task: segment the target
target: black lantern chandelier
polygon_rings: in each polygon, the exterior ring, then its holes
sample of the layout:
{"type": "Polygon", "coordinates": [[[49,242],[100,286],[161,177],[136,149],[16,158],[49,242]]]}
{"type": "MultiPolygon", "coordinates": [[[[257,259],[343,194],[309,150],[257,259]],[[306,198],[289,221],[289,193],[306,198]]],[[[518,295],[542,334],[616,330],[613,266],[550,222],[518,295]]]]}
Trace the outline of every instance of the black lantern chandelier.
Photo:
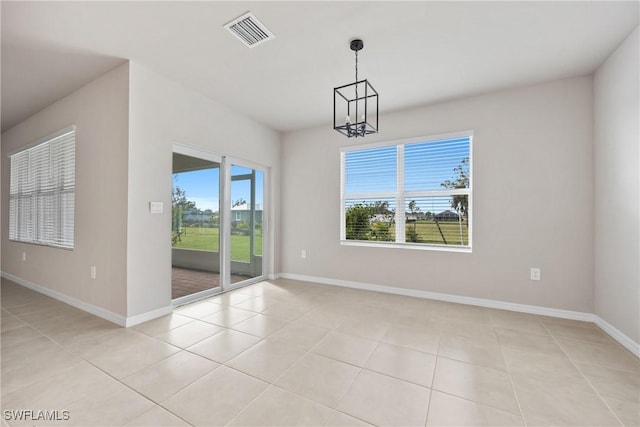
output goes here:
{"type": "Polygon", "coordinates": [[[350,47],[355,53],[355,82],[334,88],[334,107],[333,128],[348,137],[363,137],[366,135],[378,132],[378,93],[369,82],[367,79],[358,81],[358,52],[364,48],[363,40],[355,39],[350,42],[350,47]]]}

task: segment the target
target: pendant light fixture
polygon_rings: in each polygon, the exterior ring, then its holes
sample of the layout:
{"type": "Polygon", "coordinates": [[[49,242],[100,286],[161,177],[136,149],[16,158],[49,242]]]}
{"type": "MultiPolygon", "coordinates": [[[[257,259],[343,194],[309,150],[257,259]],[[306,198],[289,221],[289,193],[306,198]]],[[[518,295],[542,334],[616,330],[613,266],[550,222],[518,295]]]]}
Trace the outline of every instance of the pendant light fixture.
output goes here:
{"type": "Polygon", "coordinates": [[[350,49],[355,52],[355,82],[334,88],[334,107],[333,128],[348,137],[363,137],[366,135],[378,132],[378,93],[369,82],[367,79],[362,80],[358,80],[358,52],[363,49],[365,43],[360,39],[355,39],[350,42],[350,49]]]}

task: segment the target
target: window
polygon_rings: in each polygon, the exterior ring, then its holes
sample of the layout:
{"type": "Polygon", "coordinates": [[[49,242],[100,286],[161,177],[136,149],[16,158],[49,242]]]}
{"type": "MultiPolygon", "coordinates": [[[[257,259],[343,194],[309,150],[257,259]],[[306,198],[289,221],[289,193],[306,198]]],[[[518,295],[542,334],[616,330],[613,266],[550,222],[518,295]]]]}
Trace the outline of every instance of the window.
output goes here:
{"type": "Polygon", "coordinates": [[[472,132],[440,136],[407,141],[345,148],[341,151],[342,173],[341,214],[341,244],[349,244],[471,251],[471,213],[472,209],[471,166],[471,154],[472,132]]]}
{"type": "Polygon", "coordinates": [[[72,126],[42,140],[32,147],[10,155],[9,235],[10,240],[71,249],[74,247],[74,209],[75,187],[75,127],[72,126]]]}

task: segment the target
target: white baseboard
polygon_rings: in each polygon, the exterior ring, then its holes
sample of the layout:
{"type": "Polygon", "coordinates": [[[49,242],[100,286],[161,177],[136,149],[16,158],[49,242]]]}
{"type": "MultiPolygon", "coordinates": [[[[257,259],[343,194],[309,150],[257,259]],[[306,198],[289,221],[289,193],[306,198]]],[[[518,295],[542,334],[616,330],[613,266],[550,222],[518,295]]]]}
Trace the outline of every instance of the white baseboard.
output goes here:
{"type": "Polygon", "coordinates": [[[97,306],[85,302],[34,283],[27,280],[2,271],[1,276],[11,281],[65,303],[92,314],[122,326],[126,326],[126,317],[97,306]]]}
{"type": "Polygon", "coordinates": [[[640,358],[640,344],[636,342],[603,319],[596,315],[595,316],[594,323],[601,329],[609,335],[627,349],[638,357],[640,358]]]}
{"type": "Polygon", "coordinates": [[[274,278],[283,278],[324,284],[400,295],[471,305],[553,317],[590,322],[594,323],[614,339],[638,357],[640,357],[640,345],[595,314],[537,306],[463,296],[379,285],[319,277],[285,273],[277,273],[274,278]]]}
{"type": "Polygon", "coordinates": [[[279,277],[290,279],[313,282],[337,286],[408,296],[484,307],[557,317],[568,319],[594,322],[594,315],[589,313],[580,312],[535,306],[485,299],[433,292],[402,288],[347,281],[317,277],[292,274],[286,273],[282,273],[279,277]]]}
{"type": "Polygon", "coordinates": [[[30,289],[43,294],[94,315],[114,323],[123,327],[129,327],[171,313],[173,307],[169,306],[131,317],[126,317],[113,312],[50,289],[27,280],[2,271],[0,275],[4,278],[30,289]]]}
{"type": "Polygon", "coordinates": [[[173,309],[173,304],[168,306],[164,307],[147,312],[137,315],[126,318],[126,322],[124,326],[127,327],[134,326],[172,313],[173,309]]]}

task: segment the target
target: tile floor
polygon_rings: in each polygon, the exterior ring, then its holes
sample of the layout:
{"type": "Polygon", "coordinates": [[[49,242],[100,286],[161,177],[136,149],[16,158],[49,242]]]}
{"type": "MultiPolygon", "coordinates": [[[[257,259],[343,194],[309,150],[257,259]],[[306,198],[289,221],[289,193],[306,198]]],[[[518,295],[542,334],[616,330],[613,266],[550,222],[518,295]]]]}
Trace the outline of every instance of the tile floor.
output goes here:
{"type": "MultiPolygon", "coordinates": [[[[416,426],[604,426],[640,426],[640,361],[593,324],[286,280],[265,282],[176,309],[173,314],[127,330],[7,281],[2,282],[1,352],[2,410],[66,410],[71,419],[49,424],[94,426],[279,425],[342,426],[377,425],[416,426]]],[[[9,420],[3,411],[4,425],[25,425],[34,423],[9,420]]]]}

